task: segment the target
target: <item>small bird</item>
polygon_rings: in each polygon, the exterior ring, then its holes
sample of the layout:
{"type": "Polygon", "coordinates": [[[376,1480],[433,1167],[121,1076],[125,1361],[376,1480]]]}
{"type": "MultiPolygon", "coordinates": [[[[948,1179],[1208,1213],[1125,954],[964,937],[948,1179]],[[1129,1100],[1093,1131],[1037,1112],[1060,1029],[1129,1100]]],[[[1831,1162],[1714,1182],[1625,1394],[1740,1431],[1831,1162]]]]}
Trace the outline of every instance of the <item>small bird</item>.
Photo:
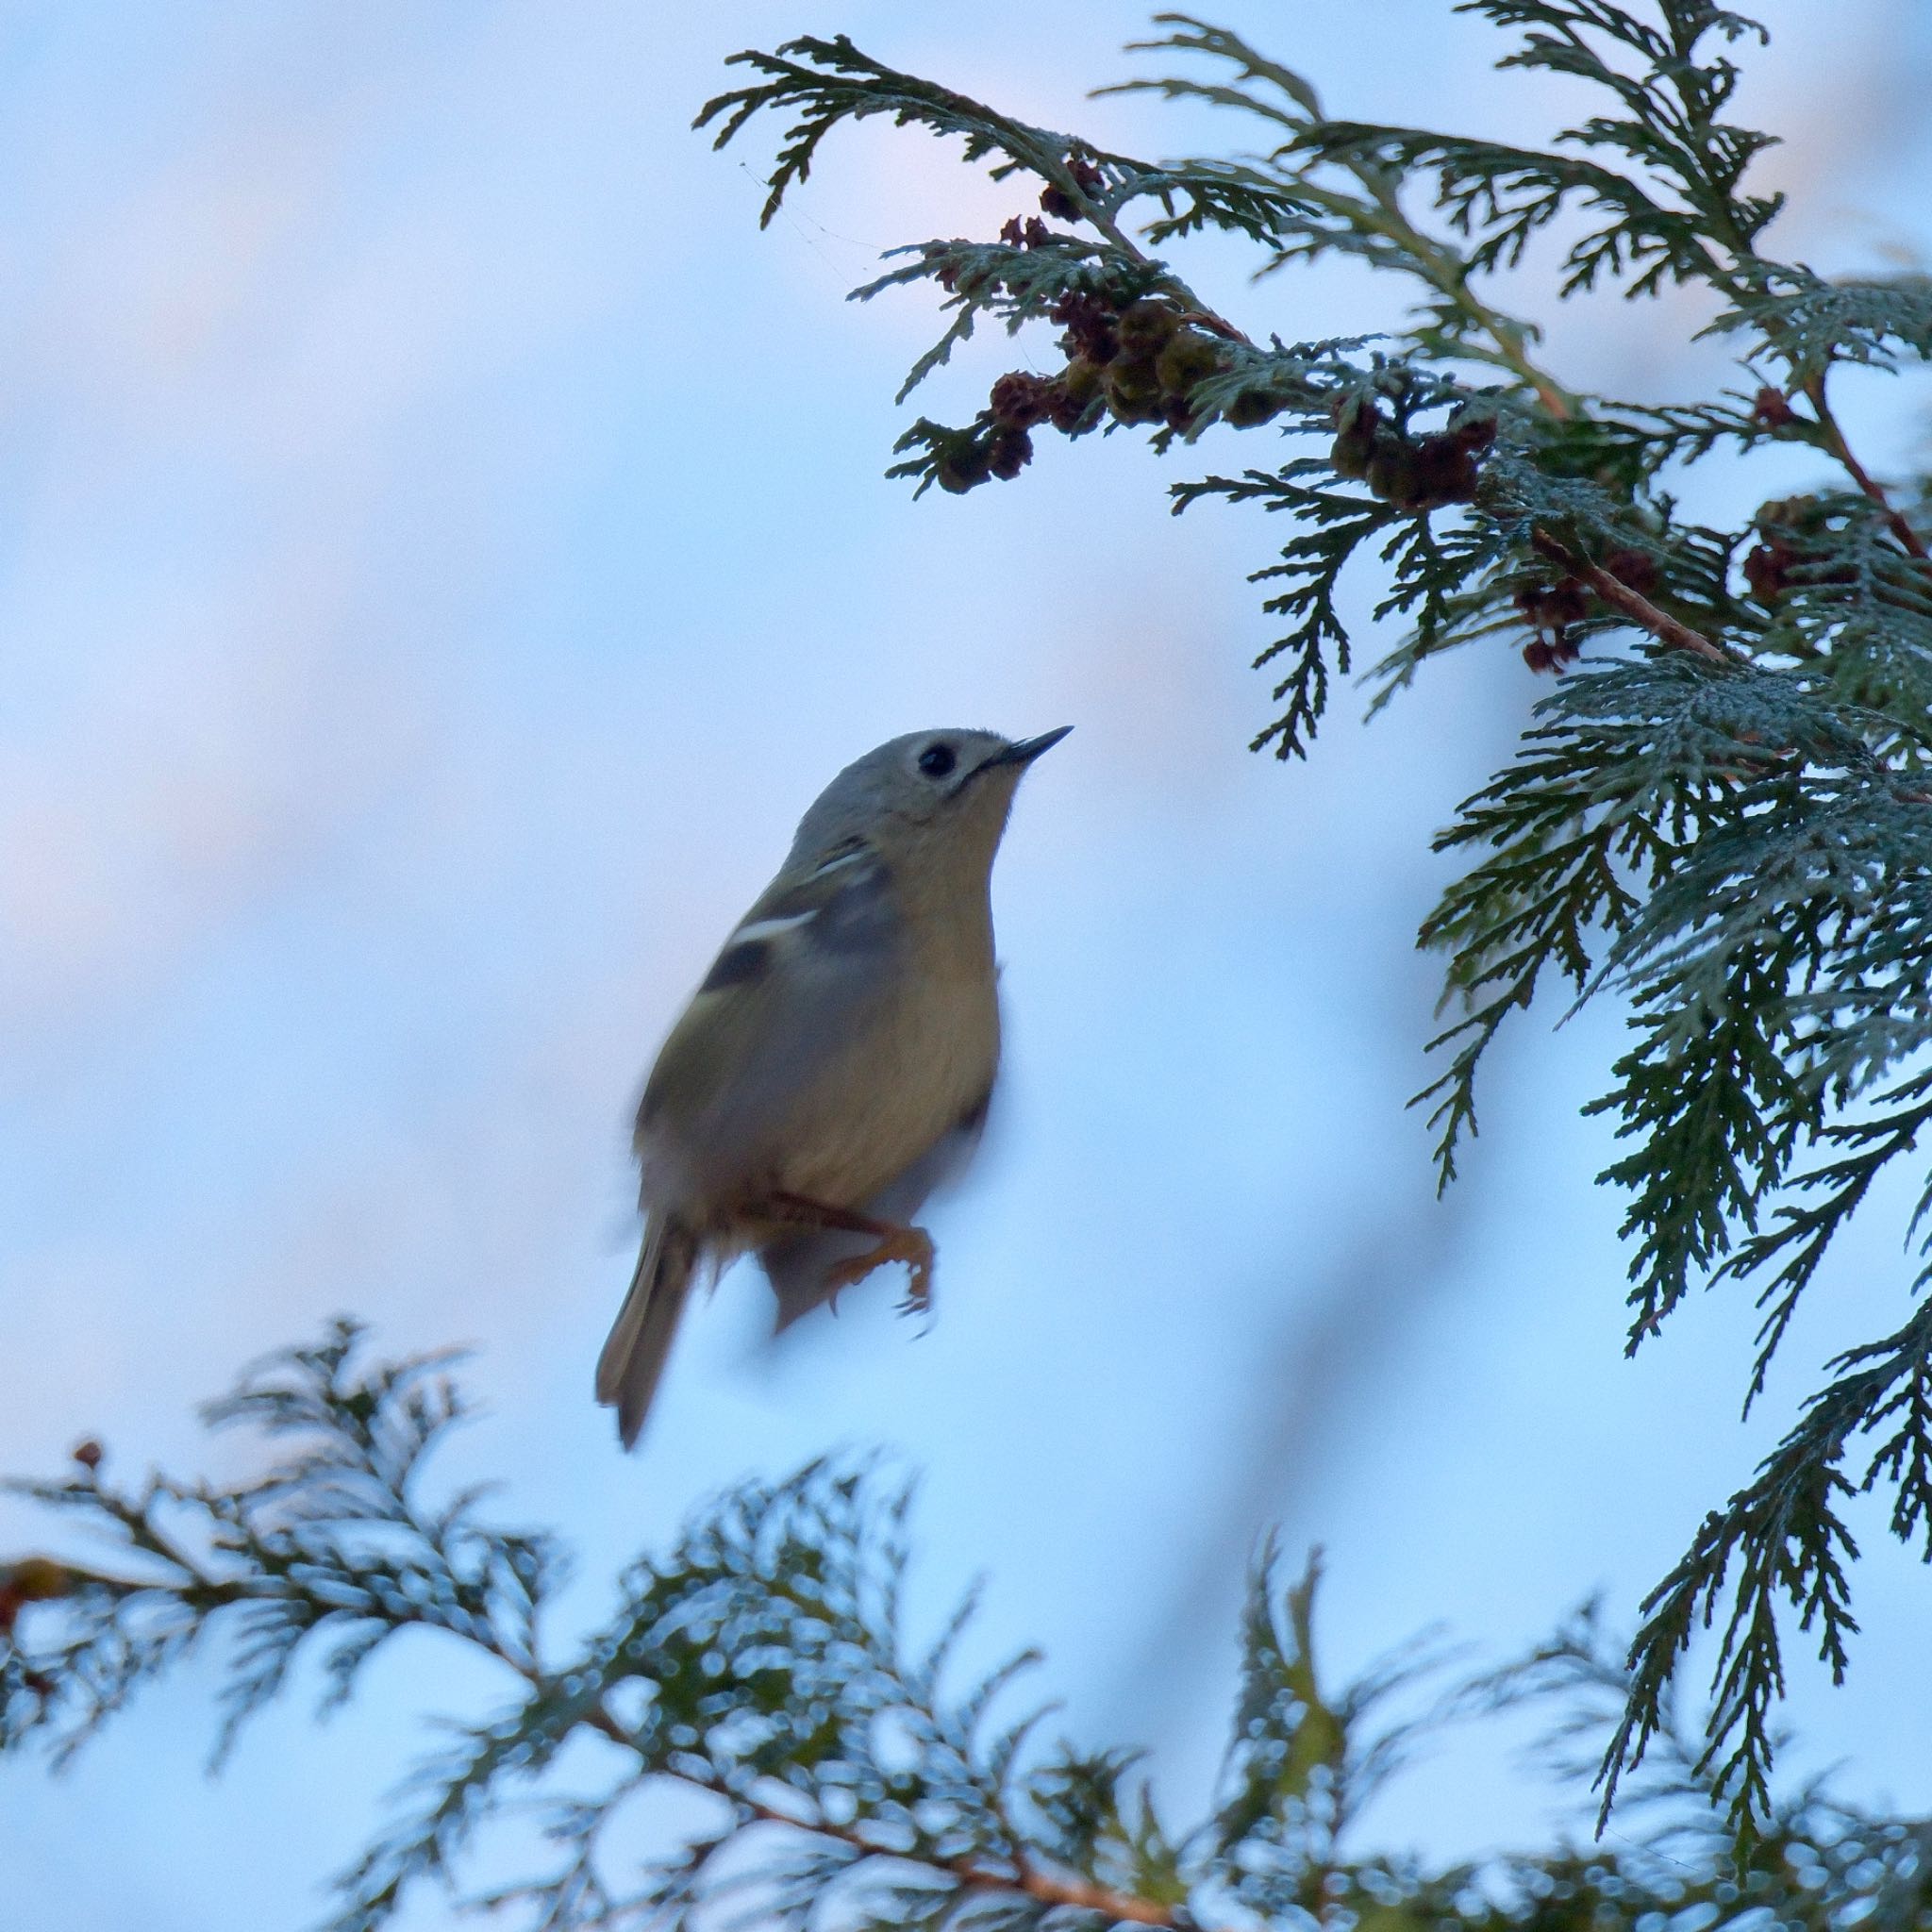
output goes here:
{"type": "Polygon", "coordinates": [[[634,1138],[645,1229],[630,1288],[596,1367],[597,1401],[617,1409],[621,1442],[634,1445],[655,1395],[692,1279],[755,1249],[777,1298],[780,1329],[884,1264],[908,1266],[909,1308],[929,1307],[935,1249],[927,1233],[909,1223],[931,1190],[965,1163],[979,1140],[997,1070],[1001,1040],[989,878],[1018,782],[1031,762],[1068,734],[1064,727],[1018,742],[984,730],[940,729],[895,738],[842,770],[804,815],[784,865],[731,934],[660,1050],[639,1107],[634,1138]]]}

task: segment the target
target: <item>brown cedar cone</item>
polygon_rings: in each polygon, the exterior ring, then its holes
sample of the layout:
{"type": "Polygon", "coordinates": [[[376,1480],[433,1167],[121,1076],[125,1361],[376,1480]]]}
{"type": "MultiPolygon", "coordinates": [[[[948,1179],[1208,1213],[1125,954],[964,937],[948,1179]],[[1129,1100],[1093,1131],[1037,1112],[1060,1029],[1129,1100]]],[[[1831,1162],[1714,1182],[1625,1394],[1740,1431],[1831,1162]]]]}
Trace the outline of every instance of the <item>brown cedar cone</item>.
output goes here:
{"type": "Polygon", "coordinates": [[[1742,564],[1743,575],[1752,592],[1761,603],[1770,606],[1777,603],[1787,587],[1789,572],[1797,555],[1784,543],[1771,540],[1761,541],[1747,554],[1742,564]]]}
{"type": "Polygon", "coordinates": [[[1104,391],[1116,420],[1124,425],[1164,421],[1164,401],[1158,386],[1151,379],[1151,369],[1147,365],[1121,364],[1118,360],[1108,369],[1104,377],[1104,391]]]}
{"type": "Polygon", "coordinates": [[[1224,418],[1232,427],[1243,428],[1262,425],[1279,413],[1285,404],[1261,390],[1246,390],[1238,394],[1224,411],[1224,418]]]}
{"type": "Polygon", "coordinates": [[[72,1453],[74,1460],[91,1471],[98,1469],[104,1457],[104,1448],[97,1440],[88,1439],[78,1443],[72,1453]]]}
{"type": "Polygon", "coordinates": [[[1004,427],[995,432],[988,447],[988,467],[992,475],[1003,480],[1011,480],[1032,458],[1033,448],[1030,437],[1024,428],[1004,427]]]}
{"type": "Polygon", "coordinates": [[[1472,403],[1461,406],[1451,416],[1444,434],[1472,453],[1487,450],[1494,441],[1497,434],[1497,419],[1493,408],[1484,405],[1472,403]]]}
{"type": "Polygon", "coordinates": [[[1817,498],[1809,493],[1789,498],[1769,500],[1762,505],[1755,520],[1760,529],[1769,530],[1774,525],[1782,525],[1797,531],[1810,531],[1821,527],[1824,521],[1817,498]]]}
{"type": "Polygon", "coordinates": [[[1052,426],[1070,436],[1082,434],[1097,426],[1104,409],[1091,399],[1086,404],[1078,404],[1062,389],[1058,392],[1048,419],[1052,426]]]}
{"type": "Polygon", "coordinates": [[[1121,311],[1117,326],[1120,357],[1134,360],[1152,360],[1168,344],[1179,327],[1179,312],[1171,303],[1151,296],[1137,299],[1121,311]]]}
{"type": "Polygon", "coordinates": [[[948,447],[936,462],[933,475],[940,487],[950,493],[962,494],[987,480],[991,473],[991,458],[987,445],[981,442],[962,441],[948,447]]]}
{"type": "Polygon", "coordinates": [[[1540,637],[1523,647],[1524,664],[1534,673],[1559,673],[1566,664],[1575,660],[1580,654],[1580,649],[1558,631],[1553,638],[1547,641],[1540,637]]]}
{"type": "Polygon", "coordinates": [[[1754,594],[1766,604],[1773,604],[1799,582],[1805,586],[1851,584],[1857,576],[1851,564],[1823,567],[1815,541],[1828,533],[1827,516],[1815,497],[1807,494],[1765,502],[1755,520],[1760,537],[1757,546],[1743,559],[1742,572],[1754,594]]]}
{"type": "Polygon", "coordinates": [[[1583,583],[1567,575],[1551,582],[1520,586],[1514,593],[1515,606],[1535,627],[1538,634],[1523,647],[1524,661],[1533,673],[1558,673],[1580,656],[1580,647],[1569,637],[1567,626],[1587,616],[1591,601],[1583,583]]]}
{"type": "Polygon", "coordinates": [[[1070,399],[1084,404],[1092,400],[1100,391],[1104,372],[1101,366],[1087,358],[1075,358],[1070,361],[1060,376],[1060,383],[1070,399]]]}
{"type": "Polygon", "coordinates": [[[1054,406],[1057,385],[1053,380],[1028,373],[1015,371],[1003,375],[992,385],[990,399],[991,413],[1001,425],[1024,430],[1047,418],[1054,406]]]}
{"type": "Polygon", "coordinates": [[[1580,580],[1567,575],[1551,582],[1520,586],[1514,594],[1514,604],[1524,616],[1540,628],[1557,630],[1570,624],[1580,621],[1588,614],[1591,601],[1586,588],[1580,580]]]}
{"type": "Polygon", "coordinates": [[[1055,385],[1048,417],[1054,427],[1071,435],[1096,425],[1101,398],[1101,372],[1095,364],[1081,357],[1071,361],[1055,385]]]}
{"type": "Polygon", "coordinates": [[[1178,330],[1155,359],[1155,375],[1161,388],[1172,398],[1187,398],[1197,385],[1214,375],[1221,366],[1221,350],[1212,337],[1197,329],[1184,327],[1178,330]]]}
{"type": "MultiPolygon", "coordinates": [[[[1039,204],[1046,213],[1063,221],[1081,219],[1081,211],[1076,204],[1057,186],[1049,184],[1041,192],[1039,204]]],[[[1067,168],[1081,190],[1091,194],[1103,186],[1103,175],[1097,166],[1078,156],[1069,156],[1067,168]]]]}
{"type": "Polygon", "coordinates": [[[1022,218],[1016,215],[1008,220],[1000,229],[999,240],[1008,246],[1035,249],[1044,245],[1053,240],[1052,233],[1037,216],[1027,216],[1023,224],[1022,218]]]}
{"type": "Polygon", "coordinates": [[[1064,327],[1063,344],[1070,356],[1082,357],[1093,363],[1104,364],[1111,360],[1118,349],[1117,311],[1101,298],[1082,292],[1070,292],[1062,296],[1052,310],[1052,320],[1064,327]]]}
{"type": "Polygon", "coordinates": [[[1161,391],[1151,356],[1130,354],[1127,344],[1124,318],[1121,347],[1103,373],[1103,388],[1121,421],[1130,423],[1155,420],[1161,415],[1161,391]]]}
{"type": "Polygon", "coordinates": [[[1338,405],[1334,413],[1337,429],[1329,458],[1340,475],[1357,480],[1367,477],[1371,461],[1375,453],[1381,416],[1372,397],[1356,395],[1338,405]]]}
{"type": "Polygon", "coordinates": [[[1392,430],[1383,430],[1378,435],[1366,470],[1366,480],[1373,494],[1391,503],[1403,503],[1412,494],[1415,480],[1414,453],[1410,445],[1392,430]]]}
{"type": "Polygon", "coordinates": [[[1607,573],[1641,595],[1648,596],[1657,584],[1658,573],[1655,559],[1645,552],[1620,546],[1605,555],[1602,566],[1607,573]]]}
{"type": "Polygon", "coordinates": [[[45,1557],[30,1557],[11,1564],[0,1565],[0,1637],[9,1636],[22,1608],[28,1603],[52,1599],[68,1594],[75,1586],[75,1578],[64,1567],[45,1557]]]}
{"type": "MultiPolygon", "coordinates": [[[[951,263],[936,272],[935,278],[939,286],[950,292],[956,291],[958,278],[961,271],[960,264],[951,263]]],[[[962,245],[936,242],[926,245],[924,251],[924,258],[929,261],[943,256],[951,245],[962,245]]]]}
{"type": "Polygon", "coordinates": [[[1398,483],[1400,493],[1391,491],[1390,500],[1402,509],[1420,512],[1453,503],[1471,501],[1475,493],[1477,475],[1474,455],[1454,435],[1429,436],[1415,445],[1407,465],[1399,466],[1398,483]]]}
{"type": "Polygon", "coordinates": [[[1776,428],[1788,425],[1799,420],[1785,395],[1775,388],[1765,386],[1757,392],[1754,401],[1754,416],[1758,423],[1770,428],[1776,428]]]}

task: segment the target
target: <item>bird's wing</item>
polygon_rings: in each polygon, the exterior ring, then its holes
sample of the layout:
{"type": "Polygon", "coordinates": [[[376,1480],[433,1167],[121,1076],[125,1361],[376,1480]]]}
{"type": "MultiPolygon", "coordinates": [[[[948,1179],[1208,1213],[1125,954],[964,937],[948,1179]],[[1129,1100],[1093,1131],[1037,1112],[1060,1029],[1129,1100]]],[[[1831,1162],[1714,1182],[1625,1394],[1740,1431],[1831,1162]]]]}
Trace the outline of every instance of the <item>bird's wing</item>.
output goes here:
{"type": "MultiPolygon", "coordinates": [[[[790,1235],[759,1248],[758,1257],[776,1299],[774,1333],[781,1334],[827,1299],[826,1276],[835,1264],[862,1256],[876,1244],[874,1237],[860,1233],[827,1231],[790,1235]]],[[[860,1211],[878,1222],[908,1225],[929,1195],[965,1169],[982,1138],[991,1099],[991,1091],[957,1123],[864,1204],[860,1211]]]]}
{"type": "Polygon", "coordinates": [[[659,1054],[641,1100],[637,1139],[648,1173],[653,1145],[661,1137],[675,1141],[703,1182],[711,1164],[758,1150],[803,1093],[855,1050],[868,1016],[895,994],[907,961],[907,945],[892,903],[891,872],[871,847],[855,842],[829,855],[808,876],[774,881],[734,930],[659,1054]]]}

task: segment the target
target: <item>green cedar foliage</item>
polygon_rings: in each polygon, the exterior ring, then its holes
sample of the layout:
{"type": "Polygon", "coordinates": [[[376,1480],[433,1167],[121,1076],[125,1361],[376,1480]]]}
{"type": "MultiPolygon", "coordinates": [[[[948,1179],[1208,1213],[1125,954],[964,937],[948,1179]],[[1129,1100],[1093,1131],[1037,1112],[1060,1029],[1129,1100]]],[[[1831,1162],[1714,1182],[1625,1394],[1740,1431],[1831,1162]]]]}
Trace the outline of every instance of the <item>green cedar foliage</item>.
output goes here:
{"type": "MultiPolygon", "coordinates": [[[[869,58],[841,36],[736,56],[749,76],[699,115],[723,145],[768,116],[784,128],[766,221],[835,126],[871,114],[964,143],[1023,203],[996,239],[926,241],[858,296],[924,281],[941,291],[947,329],[908,378],[911,388],[987,323],[1053,349],[1053,373],[1005,373],[970,424],[914,423],[891,474],[957,493],[1019,475],[1041,431],[1146,430],[1160,450],[1269,425],[1275,432],[1248,466],[1174,484],[1176,511],[1210,497],[1280,512],[1291,534],[1258,577],[1282,631],[1259,659],[1280,675],[1257,747],[1305,757],[1357,652],[1336,593],[1345,572],[1379,573],[1377,707],[1452,650],[1505,640],[1558,679],[1510,764],[1463,808],[1437,843],[1468,864],[1421,930],[1444,958],[1453,1016],[1428,1089],[1444,1184],[1475,1121],[1475,1078],[1489,1042],[1541,991],[1625,1000],[1633,1037],[1600,1101],[1624,1148],[1605,1177],[1628,1192],[1633,1349],[1701,1282],[1736,1280],[1757,1292],[1765,1318],[1748,1401],[1840,1228],[1932,1117],[1932,1007],[1922,964],[1932,938],[1932,593],[1926,477],[1878,481],[1848,444],[1830,394],[1840,366],[1893,373],[1932,354],[1932,283],[1920,274],[1832,280],[1774,253],[1780,197],[1751,191],[1751,163],[1774,138],[1725,119],[1757,25],[1704,0],[1465,0],[1505,37],[1501,65],[1588,85],[1599,108],[1539,148],[1329,117],[1310,81],[1226,31],[1185,14],[1158,15],[1160,75],[1126,86],[1224,110],[1241,133],[1238,152],[1153,163],[1028,124],[869,58]],[[1566,299],[1701,286],[1741,360],[1742,386],[1690,407],[1581,394],[1540,361],[1537,327],[1498,304],[1495,288],[1539,241],[1557,253],[1566,299]],[[1378,340],[1285,342],[1212,310],[1159,250],[1207,228],[1250,243],[1260,278],[1335,254],[1400,278],[1415,298],[1403,327],[1378,340]],[[1748,461],[1768,444],[1799,444],[1815,458],[1815,483],[1724,529],[1687,520],[1671,490],[1686,464],[1748,461]]],[[[1719,1624],[1721,1656],[1707,1757],[1743,1829],[1765,1816],[1786,1605],[1839,1673],[1852,1629],[1844,1505],[1860,1491],[1889,1492],[1896,1535],[1932,1554],[1932,1320],[1924,1306],[1894,1336],[1845,1353],[1753,1481],[1707,1522],[1644,1609],[1625,1720],[1603,1766],[1605,1800],[1659,1734],[1670,1676],[1702,1624],[1719,1624]]]]}
{"type": "Polygon", "coordinates": [[[257,1474],[233,1483],[113,1480],[99,1445],[84,1445],[65,1479],[18,1483],[89,1556],[0,1566],[0,1753],[67,1757],[153,1680],[198,1657],[224,1680],[218,1757],[245,1719],[297,1682],[333,1706],[355,1694],[369,1660],[394,1642],[456,1644],[497,1673],[503,1690],[491,1709],[422,1718],[439,1740],[397,1794],[388,1824],[329,1889],[333,1932],[372,1932],[432,1885],[465,1910],[528,1932],[665,1932],[731,1924],[995,1932],[1129,1924],[1177,1928],[1334,1925],[1375,1932],[1739,1931],[1772,1923],[1821,1932],[1932,1925],[1932,1831],[1844,1807],[1821,1788],[1763,1800],[1760,1836],[1739,1867],[1723,1787],[1664,1702],[1647,1762],[1630,1780],[1613,1848],[1507,1857],[1444,1869],[1363,1847],[1360,1808],[1441,1725],[1527,1708],[1542,1715],[1558,1770],[1581,1784],[1628,1690],[1621,1663],[1588,1612],[1515,1667],[1453,1685],[1441,1649],[1414,1648],[1341,1687],[1320,1671],[1313,1635],[1317,1566],[1283,1591],[1272,1551],[1257,1561],[1241,1629],[1241,1676],[1230,1745],[1204,1816],[1183,1829],[1160,1813],[1134,1757],[1047,1740],[1041,1712],[1015,1696],[1028,1656],[974,1681],[954,1661],[971,1603],[937,1633],[914,1633],[903,1611],[908,1492],[877,1469],[821,1462],[776,1485],[748,1484],[711,1502],[665,1556],[640,1559],[615,1579],[603,1620],[571,1640],[547,1627],[566,1559],[551,1538],[501,1528],[475,1492],[441,1493],[424,1462],[464,1409],[445,1356],[370,1364],[353,1325],[341,1323],[317,1341],[259,1362],[208,1418],[251,1430],[257,1474]],[[487,1890],[472,1876],[492,1827],[535,1813],[544,1826],[529,1877],[487,1890]],[[709,1811],[683,1841],[650,1845],[644,1794],[669,1784],[709,1811]]]}

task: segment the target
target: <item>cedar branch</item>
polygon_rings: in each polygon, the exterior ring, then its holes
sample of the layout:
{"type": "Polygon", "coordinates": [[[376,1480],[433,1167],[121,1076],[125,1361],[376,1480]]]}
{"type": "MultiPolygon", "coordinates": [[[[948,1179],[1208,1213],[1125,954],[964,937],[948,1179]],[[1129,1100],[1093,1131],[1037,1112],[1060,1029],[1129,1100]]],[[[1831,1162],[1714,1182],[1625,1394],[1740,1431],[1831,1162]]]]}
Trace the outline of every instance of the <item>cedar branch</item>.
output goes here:
{"type": "MultiPolygon", "coordinates": [[[[993,1871],[967,1859],[922,1858],[931,1869],[946,1872],[966,1887],[991,1891],[1017,1891],[1048,1906],[1096,1912],[1117,1922],[1178,1930],[1181,1922],[1174,1913],[1151,1901],[1076,1878],[1046,1873],[1016,1851],[1011,1872],[993,1871]]],[[[904,1857],[897,1849],[872,1842],[860,1830],[818,1818],[801,1818],[750,1797],[720,1781],[707,1779],[686,1770],[663,1774],[723,1798],[756,1819],[843,1842],[869,1857],[904,1857]]],[[[582,1720],[589,1727],[626,1749],[637,1750],[631,1733],[600,1704],[582,1720]]],[[[498,1652],[492,1652],[531,1682],[538,1681],[536,1674],[498,1652]]]]}
{"type": "Polygon", "coordinates": [[[1669,647],[1690,652],[1707,660],[1730,668],[1741,661],[1732,652],[1667,613],[1601,566],[1569,550],[1559,540],[1540,529],[1530,540],[1538,553],[1590,587],[1599,598],[1669,647]]]}

